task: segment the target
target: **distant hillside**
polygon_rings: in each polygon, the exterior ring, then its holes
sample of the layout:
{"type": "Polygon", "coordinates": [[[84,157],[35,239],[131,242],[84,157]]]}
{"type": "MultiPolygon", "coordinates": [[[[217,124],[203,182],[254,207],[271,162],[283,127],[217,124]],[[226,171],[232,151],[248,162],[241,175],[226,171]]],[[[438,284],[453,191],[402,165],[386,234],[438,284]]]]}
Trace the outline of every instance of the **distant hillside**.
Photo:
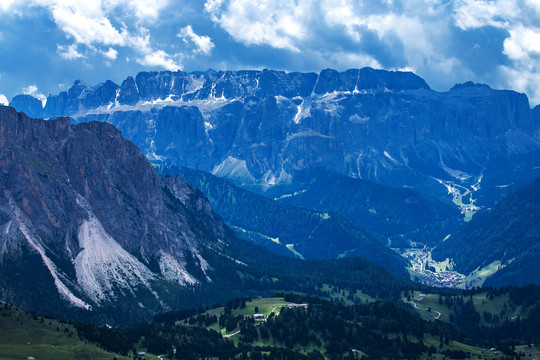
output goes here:
{"type": "Polygon", "coordinates": [[[239,236],[278,252],[292,255],[291,250],[305,258],[317,259],[324,258],[334,258],[344,256],[359,256],[384,267],[401,276],[408,277],[405,269],[406,261],[356,224],[336,213],[325,213],[279,202],[240,188],[223,179],[201,171],[184,168],[162,167],[159,171],[164,175],[179,175],[202,191],[208,199],[213,209],[231,226],[239,236]]]}
{"type": "Polygon", "coordinates": [[[435,249],[432,254],[435,259],[440,260],[451,257],[455,264],[455,269],[462,273],[466,274],[500,260],[501,269],[488,279],[486,283],[495,285],[513,284],[518,285],[530,283],[540,284],[540,178],[515,191],[497,203],[491,210],[475,217],[459,231],[435,249]]]}
{"type": "Polygon", "coordinates": [[[449,233],[459,226],[462,217],[457,207],[437,199],[429,198],[412,189],[392,187],[366,180],[347,177],[329,169],[320,167],[299,172],[294,183],[290,185],[278,185],[268,190],[268,194],[278,199],[283,203],[292,204],[321,211],[341,213],[347,218],[376,236],[382,239],[391,241],[391,247],[409,247],[411,242],[433,245],[442,240],[449,233]]]}

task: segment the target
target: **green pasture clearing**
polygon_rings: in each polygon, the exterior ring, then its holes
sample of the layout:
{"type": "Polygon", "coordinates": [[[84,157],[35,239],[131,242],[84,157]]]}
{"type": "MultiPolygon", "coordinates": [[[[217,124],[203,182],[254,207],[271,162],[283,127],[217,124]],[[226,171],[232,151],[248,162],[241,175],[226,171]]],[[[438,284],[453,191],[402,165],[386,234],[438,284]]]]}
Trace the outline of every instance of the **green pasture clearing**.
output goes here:
{"type": "MultiPolygon", "coordinates": [[[[115,357],[120,360],[130,359],[104,350],[95,345],[81,340],[73,326],[54,320],[50,320],[21,311],[13,306],[7,307],[1,302],[0,307],[0,360],[25,359],[32,356],[37,360],[45,359],[66,360],[76,359],[81,360],[110,360],[115,357]]],[[[148,359],[158,359],[154,356],[147,356],[148,359]]]]}

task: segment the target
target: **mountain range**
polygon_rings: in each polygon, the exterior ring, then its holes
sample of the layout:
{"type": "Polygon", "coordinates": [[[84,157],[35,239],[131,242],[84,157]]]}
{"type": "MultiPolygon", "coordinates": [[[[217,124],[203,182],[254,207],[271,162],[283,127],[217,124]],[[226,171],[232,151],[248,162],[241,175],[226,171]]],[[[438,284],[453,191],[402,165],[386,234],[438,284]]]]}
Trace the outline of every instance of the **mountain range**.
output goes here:
{"type": "MultiPolygon", "coordinates": [[[[290,73],[268,70],[259,71],[155,72],[143,72],[128,78],[118,85],[110,81],[93,86],[78,80],[67,92],[49,96],[43,108],[33,98],[23,95],[14,97],[11,104],[30,116],[49,118],[68,115],[76,122],[99,121],[112,123],[152,161],[198,169],[228,178],[239,185],[256,187],[263,191],[276,184],[290,182],[297,172],[317,166],[324,166],[349,177],[366,179],[393,186],[414,188],[426,195],[449,199],[448,191],[459,191],[457,184],[473,192],[481,181],[491,184],[490,170],[502,161],[511,161],[533,151],[540,150],[540,108],[531,109],[526,96],[512,91],[495,90],[485,85],[470,83],[455,85],[448,93],[431,90],[423,79],[409,72],[392,72],[364,68],[338,72],[329,68],[318,73],[290,73]]],[[[528,170],[540,176],[537,160],[528,170]]]]}

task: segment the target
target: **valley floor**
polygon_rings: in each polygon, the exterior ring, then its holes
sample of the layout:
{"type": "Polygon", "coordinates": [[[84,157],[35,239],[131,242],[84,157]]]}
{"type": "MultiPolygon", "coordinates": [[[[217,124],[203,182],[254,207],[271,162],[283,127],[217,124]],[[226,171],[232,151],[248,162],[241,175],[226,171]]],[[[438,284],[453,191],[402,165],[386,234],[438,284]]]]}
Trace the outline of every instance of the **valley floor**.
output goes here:
{"type": "Polygon", "coordinates": [[[432,259],[431,254],[431,249],[426,247],[422,249],[413,248],[409,249],[395,249],[399,254],[410,262],[409,272],[412,279],[423,284],[434,287],[442,287],[468,289],[478,286],[482,286],[487,277],[493,274],[502,267],[500,262],[495,262],[468,275],[465,275],[452,270],[452,265],[448,258],[442,262],[438,262],[432,259]]]}

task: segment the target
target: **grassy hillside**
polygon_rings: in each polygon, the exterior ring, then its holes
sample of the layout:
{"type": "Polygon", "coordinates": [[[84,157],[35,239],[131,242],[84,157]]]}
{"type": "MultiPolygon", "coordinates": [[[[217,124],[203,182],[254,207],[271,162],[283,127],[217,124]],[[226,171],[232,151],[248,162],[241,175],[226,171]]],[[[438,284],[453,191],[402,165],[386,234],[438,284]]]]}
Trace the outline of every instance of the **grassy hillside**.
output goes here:
{"type": "Polygon", "coordinates": [[[422,293],[418,291],[404,292],[403,301],[409,303],[420,315],[424,320],[431,321],[438,320],[450,323],[457,327],[477,343],[521,344],[539,343],[540,339],[540,288],[536,286],[527,286],[525,287],[488,288],[478,288],[461,292],[445,293],[444,289],[437,293],[422,293]]]}
{"type": "MultiPolygon", "coordinates": [[[[0,303],[0,360],[6,360],[25,359],[31,356],[38,360],[44,359],[67,360],[75,359],[80,360],[110,360],[114,358],[127,360],[131,357],[126,357],[103,350],[96,345],[80,339],[75,328],[71,325],[47,318],[24,312],[15,307],[4,303],[0,303]]],[[[155,359],[155,357],[147,355],[146,359],[155,359]]]]}
{"type": "MultiPolygon", "coordinates": [[[[160,354],[160,359],[291,359],[359,359],[363,356],[382,359],[401,358],[463,359],[468,358],[499,359],[518,356],[533,359],[540,359],[540,347],[523,344],[537,343],[532,338],[530,342],[517,342],[509,336],[502,340],[476,340],[446,322],[458,323],[457,318],[469,300],[480,311],[494,315],[503,313],[513,317],[517,313],[536,322],[534,307],[538,301],[538,287],[485,290],[482,292],[443,296],[427,294],[419,301],[420,292],[404,293],[404,300],[415,301],[419,315],[412,309],[391,302],[379,301],[347,305],[344,296],[353,295],[333,286],[323,285],[320,291],[334,300],[330,301],[301,294],[279,294],[271,298],[236,298],[209,310],[205,308],[180,310],[158,315],[153,323],[141,323],[125,327],[111,328],[79,324],[73,326],[19,311],[15,307],[3,306],[0,310],[2,331],[0,335],[0,359],[25,359],[28,355],[40,359],[133,359],[132,349],[160,354]],[[112,348],[130,357],[125,357],[103,350],[112,348]],[[435,321],[435,312],[441,312],[435,321]]],[[[500,330],[497,324],[487,320],[481,323],[484,332],[491,327],[500,330]]],[[[157,359],[154,355],[146,354],[142,359],[157,359]]],[[[533,335],[538,335],[538,331],[528,330],[533,335]]]]}
{"type": "MultiPolygon", "coordinates": [[[[441,322],[429,322],[434,319],[429,317],[421,320],[407,311],[389,303],[378,302],[364,305],[346,306],[340,302],[332,303],[306,296],[289,294],[284,297],[257,299],[238,298],[230,301],[224,306],[185,318],[176,323],[218,331],[225,337],[233,341],[237,347],[248,344],[260,348],[288,348],[307,356],[319,354],[325,358],[359,358],[364,355],[385,358],[393,356],[404,357],[431,356],[435,359],[454,358],[477,358],[502,359],[506,355],[500,350],[490,350],[483,347],[464,343],[464,338],[454,329],[441,322]],[[371,343],[362,342],[355,337],[350,337],[349,331],[370,339],[371,343]],[[252,319],[254,314],[262,314],[263,318],[252,319]]],[[[540,356],[540,349],[523,347],[521,349],[525,355],[540,356]]],[[[503,347],[508,356],[513,350],[503,347]]],[[[432,300],[427,298],[426,303],[432,300]]]]}

